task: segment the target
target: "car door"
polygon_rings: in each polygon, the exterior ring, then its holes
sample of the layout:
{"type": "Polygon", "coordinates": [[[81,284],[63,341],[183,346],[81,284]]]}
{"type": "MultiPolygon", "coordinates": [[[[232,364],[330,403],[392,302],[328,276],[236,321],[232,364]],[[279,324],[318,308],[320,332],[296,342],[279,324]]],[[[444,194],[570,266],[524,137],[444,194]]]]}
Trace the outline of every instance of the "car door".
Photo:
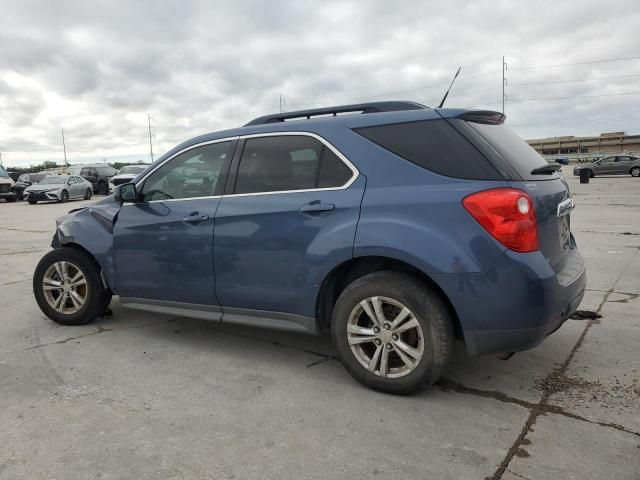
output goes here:
{"type": "Polygon", "coordinates": [[[631,158],[628,156],[617,156],[614,164],[611,173],[620,174],[628,174],[630,170],[631,166],[631,158]]]}
{"type": "Polygon", "coordinates": [[[255,135],[244,140],[238,148],[231,170],[236,177],[231,176],[217,212],[214,242],[216,292],[224,311],[223,321],[236,316],[235,321],[242,321],[242,315],[257,318],[273,317],[274,312],[303,316],[308,319],[315,316],[316,296],[323,278],[333,266],[352,257],[353,245],[365,180],[345,157],[323,139],[312,134],[290,134],[255,135]]]}
{"type": "Polygon", "coordinates": [[[606,157],[602,159],[596,164],[594,166],[594,173],[599,174],[611,174],[614,170],[614,166],[616,158],[615,155],[611,157],[606,157]]]}
{"type": "Polygon", "coordinates": [[[173,156],[153,170],[138,182],[139,200],[135,203],[123,203],[114,228],[114,256],[120,296],[125,299],[154,300],[161,303],[176,302],[206,307],[218,305],[214,290],[213,239],[214,216],[222,194],[227,171],[236,141],[224,140],[193,146],[173,156]]]}
{"type": "Polygon", "coordinates": [[[84,193],[84,189],[83,188],[84,182],[81,181],[79,177],[74,176],[70,178],[71,185],[70,186],[70,192],[71,190],[70,196],[73,198],[78,198],[83,197],[84,193]]]}

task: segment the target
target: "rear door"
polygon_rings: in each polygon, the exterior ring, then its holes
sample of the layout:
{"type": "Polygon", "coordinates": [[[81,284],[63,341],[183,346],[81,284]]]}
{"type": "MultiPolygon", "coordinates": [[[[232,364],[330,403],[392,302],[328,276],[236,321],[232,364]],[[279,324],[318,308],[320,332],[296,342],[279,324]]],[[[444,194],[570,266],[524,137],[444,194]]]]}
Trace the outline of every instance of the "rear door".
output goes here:
{"type": "Polygon", "coordinates": [[[222,199],[216,215],[214,241],[216,292],[226,316],[236,313],[250,314],[245,310],[280,312],[311,317],[315,316],[315,303],[321,280],[331,267],[352,257],[353,245],[365,180],[341,153],[319,137],[309,134],[285,134],[248,137],[241,145],[231,170],[238,173],[228,183],[228,191],[222,199]]]}
{"type": "Polygon", "coordinates": [[[632,160],[629,156],[617,156],[612,173],[621,174],[628,174],[630,170],[631,166],[632,160]]]}

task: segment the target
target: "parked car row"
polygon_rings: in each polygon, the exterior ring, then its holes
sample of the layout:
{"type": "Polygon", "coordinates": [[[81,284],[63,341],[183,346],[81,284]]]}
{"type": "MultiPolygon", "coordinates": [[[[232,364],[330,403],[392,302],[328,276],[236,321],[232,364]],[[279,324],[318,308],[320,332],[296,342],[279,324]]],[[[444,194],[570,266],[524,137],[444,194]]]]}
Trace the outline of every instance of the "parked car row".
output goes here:
{"type": "Polygon", "coordinates": [[[64,202],[74,199],[90,199],[93,194],[108,195],[114,186],[129,182],[145,169],[147,165],[136,165],[124,166],[119,171],[106,164],[72,166],[63,173],[47,171],[36,173],[19,174],[15,177],[16,172],[8,172],[0,166],[0,197],[9,202],[13,202],[17,200],[27,200],[31,205],[41,201],[57,201],[64,202]]]}

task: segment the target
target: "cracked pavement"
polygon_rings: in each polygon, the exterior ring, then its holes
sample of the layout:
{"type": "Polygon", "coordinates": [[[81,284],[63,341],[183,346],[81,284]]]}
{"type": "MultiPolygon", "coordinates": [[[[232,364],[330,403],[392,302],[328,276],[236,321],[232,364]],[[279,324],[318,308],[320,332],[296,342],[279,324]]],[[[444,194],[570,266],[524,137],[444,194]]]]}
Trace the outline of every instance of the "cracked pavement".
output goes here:
{"type": "Polygon", "coordinates": [[[468,357],[458,344],[451,365],[436,386],[411,397],[396,397],[370,391],[353,381],[335,358],[329,339],[125,310],[113,299],[113,315],[81,327],[64,327],[44,319],[31,293],[31,276],[38,259],[48,250],[56,217],[86,202],[35,205],[0,203],[0,305],[0,479],[252,479],[265,478],[532,479],[582,478],[640,480],[640,214],[640,180],[627,177],[596,177],[583,186],[564,168],[577,204],[572,216],[572,229],[588,266],[588,290],[580,309],[599,313],[600,318],[570,321],[537,348],[502,361],[494,356],[468,357]]]}

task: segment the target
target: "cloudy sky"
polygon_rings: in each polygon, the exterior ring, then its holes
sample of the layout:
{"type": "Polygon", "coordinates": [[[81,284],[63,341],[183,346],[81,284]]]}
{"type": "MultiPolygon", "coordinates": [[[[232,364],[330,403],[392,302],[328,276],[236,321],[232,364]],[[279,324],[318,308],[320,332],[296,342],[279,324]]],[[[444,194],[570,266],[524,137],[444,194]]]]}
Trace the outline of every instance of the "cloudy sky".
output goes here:
{"type": "Polygon", "coordinates": [[[44,160],[62,161],[60,129],[64,127],[69,143],[68,156],[71,163],[104,158],[112,161],[149,159],[147,112],[153,117],[154,150],[160,154],[181,141],[204,132],[241,125],[257,115],[278,111],[280,94],[286,110],[370,100],[408,99],[436,106],[458,65],[463,69],[448,101],[449,106],[501,109],[502,55],[507,59],[506,111],[509,124],[524,138],[623,130],[640,134],[640,4],[637,0],[579,1],[371,1],[187,1],[61,1],[0,0],[0,144],[6,165],[26,165],[44,160]]]}

